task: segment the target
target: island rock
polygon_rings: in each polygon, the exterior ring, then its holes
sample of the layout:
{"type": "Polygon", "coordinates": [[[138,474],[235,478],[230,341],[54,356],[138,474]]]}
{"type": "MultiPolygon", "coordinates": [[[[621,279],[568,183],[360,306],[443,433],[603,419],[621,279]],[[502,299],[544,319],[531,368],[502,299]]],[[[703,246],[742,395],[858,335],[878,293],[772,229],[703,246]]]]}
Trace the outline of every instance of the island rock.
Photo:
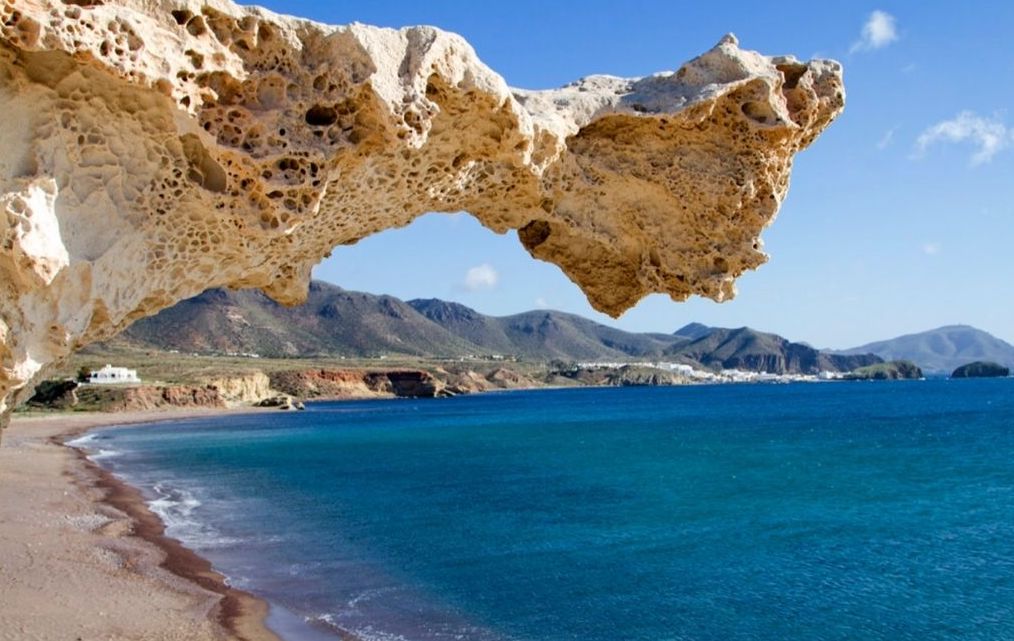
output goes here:
{"type": "Polygon", "coordinates": [[[1007,377],[1011,373],[1009,368],[993,362],[976,361],[959,366],[952,373],[950,378],[975,378],[998,377],[1007,377]]]}

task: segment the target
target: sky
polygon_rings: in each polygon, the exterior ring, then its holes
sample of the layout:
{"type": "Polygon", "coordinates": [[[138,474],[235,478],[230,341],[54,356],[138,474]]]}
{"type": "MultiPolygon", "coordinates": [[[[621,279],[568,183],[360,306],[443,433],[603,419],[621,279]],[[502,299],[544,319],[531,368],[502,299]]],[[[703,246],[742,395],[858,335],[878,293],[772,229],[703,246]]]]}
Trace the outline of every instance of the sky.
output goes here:
{"type": "Polygon", "coordinates": [[[534,89],[558,87],[586,75],[601,73],[632,77],[673,69],[712,47],[727,31],[737,34],[741,47],[772,55],[834,58],[844,64],[847,99],[845,113],[808,149],[797,155],[789,194],[775,223],[762,234],[770,262],[738,279],[738,297],[721,305],[698,297],[680,304],[660,295],[649,296],[617,320],[597,313],[557,267],[531,259],[512,232],[501,236],[484,229],[468,214],[426,214],[408,227],[372,236],[353,246],[341,247],[315,269],[314,276],[351,289],[411,298],[440,298],[457,301],[491,315],[505,315],[536,308],[550,308],[577,313],[626,330],[671,332],[691,321],[726,327],[750,326],[822,347],[843,348],[948,324],[968,323],[1014,343],[1014,114],[1008,108],[1014,95],[1014,2],[850,2],[791,5],[753,1],[713,3],[627,0],[620,11],[614,1],[557,2],[518,0],[507,3],[448,1],[311,2],[302,0],[272,0],[261,3],[273,10],[335,24],[355,22],[394,27],[427,23],[463,35],[486,63],[515,87],[534,89]]]}

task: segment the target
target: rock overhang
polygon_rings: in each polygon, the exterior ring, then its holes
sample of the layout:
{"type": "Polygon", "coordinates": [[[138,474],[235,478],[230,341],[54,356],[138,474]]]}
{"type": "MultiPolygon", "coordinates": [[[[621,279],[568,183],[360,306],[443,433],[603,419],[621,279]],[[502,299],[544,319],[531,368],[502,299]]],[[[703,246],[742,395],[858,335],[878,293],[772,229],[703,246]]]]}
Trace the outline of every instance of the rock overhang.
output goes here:
{"type": "Polygon", "coordinates": [[[793,155],[813,141],[844,107],[844,93],[839,63],[766,56],[742,49],[732,35],[676,71],[633,79],[591,75],[557,91],[516,90],[481,62],[464,38],[429,27],[383,29],[357,24],[336,28],[222,1],[1,0],[0,10],[0,108],[7,117],[0,127],[0,203],[7,221],[0,258],[0,395],[7,410],[45,368],[88,342],[109,337],[133,321],[213,286],[257,287],[287,305],[303,300],[311,268],[334,248],[409,222],[428,211],[467,211],[496,233],[514,230],[531,256],[557,264],[600,311],[616,316],[650,292],[664,293],[679,301],[695,294],[721,301],[734,295],[734,278],[766,261],[759,234],[774,218],[787,190],[793,155]]]}

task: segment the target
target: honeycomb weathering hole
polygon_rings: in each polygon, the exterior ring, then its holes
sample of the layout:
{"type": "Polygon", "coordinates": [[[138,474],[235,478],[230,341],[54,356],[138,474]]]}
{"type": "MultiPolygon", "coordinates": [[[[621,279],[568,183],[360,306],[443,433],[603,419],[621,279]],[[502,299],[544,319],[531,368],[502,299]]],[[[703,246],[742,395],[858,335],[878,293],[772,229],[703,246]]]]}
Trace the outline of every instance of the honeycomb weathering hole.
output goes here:
{"type": "Polygon", "coordinates": [[[518,230],[518,235],[521,242],[527,249],[531,250],[537,247],[546,241],[551,233],[551,228],[548,222],[541,220],[533,220],[518,230]]]}
{"type": "Polygon", "coordinates": [[[195,134],[186,134],[180,138],[184,153],[189,163],[189,169],[187,175],[189,180],[212,192],[221,193],[226,191],[227,185],[227,176],[225,171],[212,157],[207,149],[195,134]]]}
{"type": "Polygon", "coordinates": [[[333,125],[338,119],[338,113],[336,108],[319,105],[315,105],[306,111],[305,118],[308,125],[319,127],[323,127],[333,125]]]}

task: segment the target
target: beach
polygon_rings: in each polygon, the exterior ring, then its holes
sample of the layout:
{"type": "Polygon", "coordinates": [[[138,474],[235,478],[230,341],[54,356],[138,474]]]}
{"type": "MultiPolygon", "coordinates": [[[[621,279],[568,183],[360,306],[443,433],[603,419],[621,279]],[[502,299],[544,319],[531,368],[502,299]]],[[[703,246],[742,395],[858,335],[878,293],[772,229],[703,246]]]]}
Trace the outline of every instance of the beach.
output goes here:
{"type": "Polygon", "coordinates": [[[15,418],[0,444],[0,604],[0,641],[86,640],[91,639],[163,641],[238,639],[249,641],[279,641],[263,623],[268,605],[247,593],[230,588],[208,562],[164,535],[162,522],[148,509],[139,492],[108,474],[62,442],[95,427],[177,419],[221,413],[222,409],[104,414],[66,414],[15,418]]]}
{"type": "Polygon", "coordinates": [[[495,641],[560,639],[657,641],[674,635],[706,641],[856,638],[901,641],[1014,639],[1010,559],[1014,558],[1014,474],[1010,379],[934,380],[920,382],[588,388],[473,395],[446,400],[313,402],[305,412],[198,412],[107,416],[81,415],[16,421],[0,450],[0,604],[0,640],[271,639],[262,622],[268,601],[270,629],[289,639],[332,638],[495,641]],[[145,492],[155,510],[196,555],[160,537],[161,526],[130,488],[110,483],[74,450],[57,444],[94,425],[185,418],[186,422],[103,430],[90,445],[99,461],[145,492]],[[261,599],[230,591],[202,558],[261,599]]]}

